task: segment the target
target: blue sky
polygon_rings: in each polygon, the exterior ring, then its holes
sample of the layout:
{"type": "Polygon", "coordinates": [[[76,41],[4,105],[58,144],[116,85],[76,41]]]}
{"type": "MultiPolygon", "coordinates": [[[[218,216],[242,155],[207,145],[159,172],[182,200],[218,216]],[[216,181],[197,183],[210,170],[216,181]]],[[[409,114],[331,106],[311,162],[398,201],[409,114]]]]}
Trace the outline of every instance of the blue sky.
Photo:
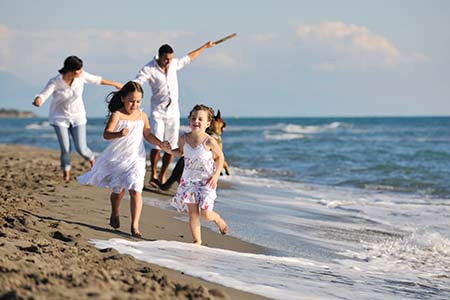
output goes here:
{"type": "MultiPolygon", "coordinates": [[[[450,115],[450,1],[197,1],[193,2],[181,1],[31,1],[0,1],[0,86],[9,83],[8,94],[0,94],[0,106],[31,110],[41,115],[47,115],[48,103],[38,110],[30,106],[33,97],[60,68],[65,57],[74,54],[82,58],[87,71],[105,78],[124,82],[132,79],[140,68],[153,57],[161,44],[168,43],[174,47],[176,56],[181,56],[210,40],[214,40],[233,32],[238,33],[238,37],[214,48],[207,49],[201,57],[179,73],[181,112],[185,115],[195,103],[204,103],[220,109],[226,116],[359,116],[450,115]],[[12,79],[18,86],[9,84],[12,79]]],[[[104,87],[86,86],[85,99],[88,116],[105,116],[105,108],[103,101],[110,89],[104,87]]],[[[145,87],[144,109],[149,109],[149,88],[145,87]]]]}

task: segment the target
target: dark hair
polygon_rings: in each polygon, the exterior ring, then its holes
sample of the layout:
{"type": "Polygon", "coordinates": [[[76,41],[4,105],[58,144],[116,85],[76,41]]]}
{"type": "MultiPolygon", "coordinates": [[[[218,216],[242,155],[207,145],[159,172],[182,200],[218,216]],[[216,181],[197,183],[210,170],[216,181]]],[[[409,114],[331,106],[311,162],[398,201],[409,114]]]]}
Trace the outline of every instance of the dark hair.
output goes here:
{"type": "Polygon", "coordinates": [[[76,56],[70,56],[65,59],[63,68],[61,68],[58,72],[62,74],[64,74],[71,71],[75,71],[79,70],[83,67],[83,63],[81,59],[76,56]]]}
{"type": "Polygon", "coordinates": [[[173,53],[174,51],[170,45],[166,44],[165,44],[161,46],[158,51],[158,55],[159,57],[163,56],[163,54],[173,53]]]}
{"type": "Polygon", "coordinates": [[[108,94],[106,98],[106,102],[108,103],[109,116],[114,112],[118,110],[124,106],[124,104],[122,101],[122,97],[126,97],[129,93],[135,92],[139,92],[143,95],[144,93],[142,87],[139,83],[132,81],[128,81],[119,91],[115,91],[108,94]]]}
{"type": "Polygon", "coordinates": [[[196,104],[193,109],[190,111],[188,119],[189,118],[190,120],[190,118],[194,112],[199,111],[206,111],[208,114],[208,122],[212,122],[214,115],[214,110],[211,108],[205,105],[201,104],[196,104]]]}

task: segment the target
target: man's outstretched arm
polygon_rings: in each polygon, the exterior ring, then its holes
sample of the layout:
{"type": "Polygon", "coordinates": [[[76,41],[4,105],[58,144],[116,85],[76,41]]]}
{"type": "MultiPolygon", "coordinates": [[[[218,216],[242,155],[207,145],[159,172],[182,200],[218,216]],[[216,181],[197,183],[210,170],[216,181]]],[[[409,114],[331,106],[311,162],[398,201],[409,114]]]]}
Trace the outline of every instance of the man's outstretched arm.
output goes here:
{"type": "Polygon", "coordinates": [[[210,41],[206,43],[199,48],[188,53],[188,55],[191,61],[195,60],[205,49],[210,48],[216,45],[212,42],[210,41]]]}

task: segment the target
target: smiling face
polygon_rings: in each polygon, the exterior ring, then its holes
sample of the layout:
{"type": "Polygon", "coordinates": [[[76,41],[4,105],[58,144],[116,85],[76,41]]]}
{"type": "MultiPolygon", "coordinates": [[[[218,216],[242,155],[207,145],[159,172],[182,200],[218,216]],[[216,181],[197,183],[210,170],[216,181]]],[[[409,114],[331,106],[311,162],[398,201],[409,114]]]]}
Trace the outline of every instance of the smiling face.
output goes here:
{"type": "Polygon", "coordinates": [[[137,110],[139,111],[142,98],[142,93],[138,92],[139,91],[135,91],[127,94],[126,96],[121,98],[124,105],[124,107],[125,111],[129,114],[131,114],[137,110]]]}
{"type": "Polygon", "coordinates": [[[209,117],[209,113],[207,111],[203,110],[197,110],[193,112],[192,113],[189,119],[190,129],[191,127],[192,132],[205,132],[206,130],[210,125],[209,117]]]}

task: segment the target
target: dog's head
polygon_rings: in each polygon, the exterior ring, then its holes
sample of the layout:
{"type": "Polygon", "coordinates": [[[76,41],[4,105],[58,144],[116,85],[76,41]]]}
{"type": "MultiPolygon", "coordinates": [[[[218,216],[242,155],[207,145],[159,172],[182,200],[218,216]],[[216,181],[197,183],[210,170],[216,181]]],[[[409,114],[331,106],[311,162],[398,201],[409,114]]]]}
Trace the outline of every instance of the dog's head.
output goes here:
{"type": "Polygon", "coordinates": [[[221,136],[226,125],[225,121],[221,118],[221,115],[220,110],[218,110],[216,115],[215,116],[214,115],[210,126],[207,130],[207,133],[210,134],[215,134],[219,136],[221,136]]]}

